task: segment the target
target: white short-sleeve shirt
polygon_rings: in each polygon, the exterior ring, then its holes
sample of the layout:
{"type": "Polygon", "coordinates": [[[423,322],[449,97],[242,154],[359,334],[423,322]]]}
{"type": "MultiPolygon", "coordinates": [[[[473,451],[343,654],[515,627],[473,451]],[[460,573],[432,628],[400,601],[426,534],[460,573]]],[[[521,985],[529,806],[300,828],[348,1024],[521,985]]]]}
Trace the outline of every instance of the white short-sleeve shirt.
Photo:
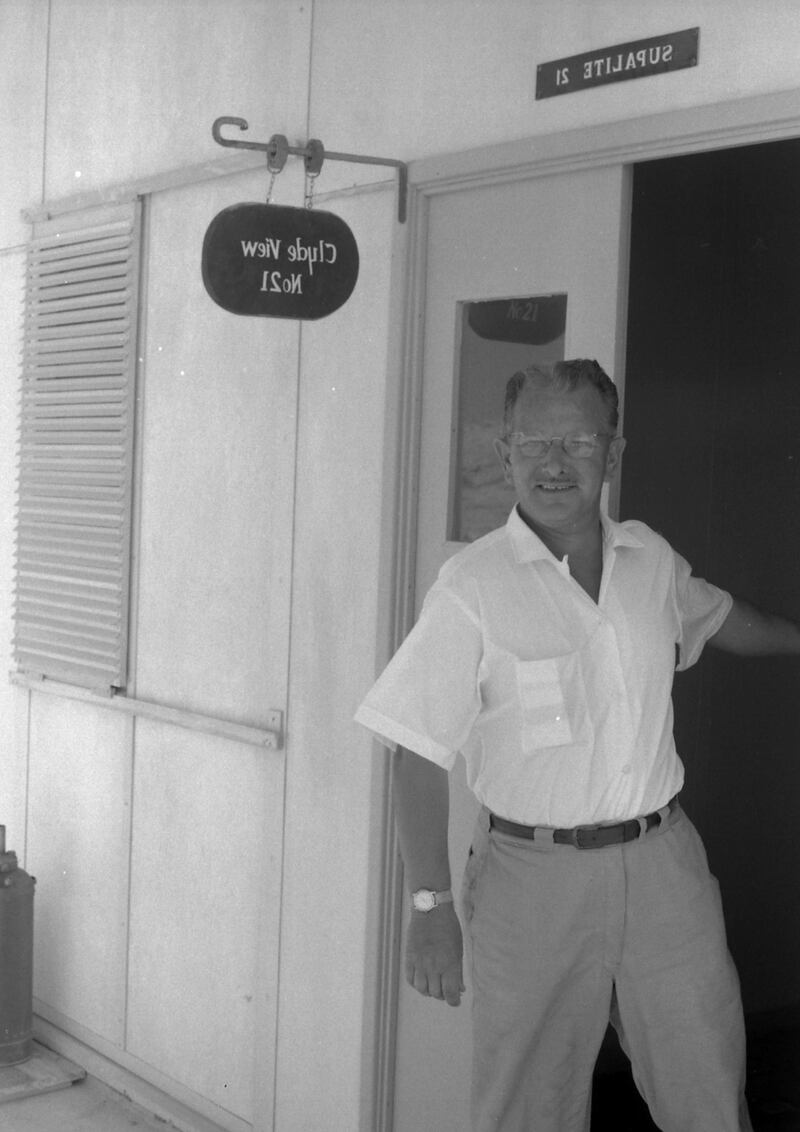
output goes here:
{"type": "Polygon", "coordinates": [[[569,574],[568,562],[556,559],[514,509],[506,525],[465,548],[447,562],[426,598],[418,621],[358,710],[356,718],[392,748],[398,744],[450,769],[460,751],[466,761],[467,781],[480,802],[496,814],[518,822],[563,827],[624,819],[656,810],[681,789],[684,769],[674,746],[671,690],[678,646],[678,669],[690,667],[731,610],[731,595],[692,575],[689,566],[662,537],[640,522],[615,523],[603,515],[603,569],[599,600],[596,604],[569,574]]]}

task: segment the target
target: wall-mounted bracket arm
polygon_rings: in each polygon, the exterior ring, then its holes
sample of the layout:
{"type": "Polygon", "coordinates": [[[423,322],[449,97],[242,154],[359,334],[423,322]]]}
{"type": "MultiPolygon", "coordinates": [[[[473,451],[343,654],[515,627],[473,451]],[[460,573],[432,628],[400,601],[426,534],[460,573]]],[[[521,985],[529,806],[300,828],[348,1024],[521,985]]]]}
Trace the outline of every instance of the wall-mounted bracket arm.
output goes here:
{"type": "Polygon", "coordinates": [[[306,172],[309,176],[317,176],[325,159],[363,164],[382,165],[398,169],[398,221],[403,224],[406,220],[408,175],[406,163],[398,160],[378,157],[327,151],[319,139],[312,139],[304,146],[291,146],[284,135],[274,134],[267,143],[242,140],[223,136],[222,127],[228,125],[238,127],[242,132],[248,129],[247,120],[236,117],[224,116],[216,119],[212,126],[212,135],[215,141],[222,146],[256,150],[266,152],[269,172],[280,172],[289,154],[301,156],[305,158],[306,172]]]}

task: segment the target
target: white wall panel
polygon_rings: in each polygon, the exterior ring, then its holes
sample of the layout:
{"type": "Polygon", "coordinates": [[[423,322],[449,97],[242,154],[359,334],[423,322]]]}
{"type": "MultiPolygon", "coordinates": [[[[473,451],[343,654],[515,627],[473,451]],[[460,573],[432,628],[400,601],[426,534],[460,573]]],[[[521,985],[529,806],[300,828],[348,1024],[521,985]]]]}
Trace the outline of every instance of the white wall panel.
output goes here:
{"type": "Polygon", "coordinates": [[[269,708],[284,708],[288,630],[297,373],[298,327],[294,321],[235,316],[214,305],[204,289],[200,273],[201,246],[207,226],[217,212],[235,201],[264,199],[267,177],[245,176],[161,194],[152,201],[148,257],[147,336],[141,392],[144,402],[142,509],[136,675],[137,696],[261,726],[269,708]]]}
{"type": "MultiPolygon", "coordinates": [[[[315,0],[310,132],[332,149],[376,154],[406,160],[562,130],[797,87],[800,28],[796,0],[674,0],[648,5],[635,0],[500,0],[482,2],[411,0],[315,0]],[[699,66],[678,72],[612,84],[545,100],[535,100],[536,68],[539,63],[694,26],[700,26],[699,66]]],[[[319,190],[335,179],[367,178],[364,168],[325,168],[319,190]]]]}
{"type": "MultiPolygon", "coordinates": [[[[145,346],[143,352],[141,513],[134,630],[136,696],[259,727],[271,708],[285,711],[287,693],[299,329],[297,322],[239,317],[217,307],[204,290],[200,269],[202,238],[214,214],[237,201],[264,200],[268,177],[263,172],[160,193],[149,202],[145,346]]],[[[272,1105],[283,806],[283,755],[140,721],[137,727],[136,798],[133,864],[129,1053],[241,1119],[252,1119],[254,1090],[261,1108],[272,1105]],[[253,1077],[254,1057],[263,1068],[253,1077]]],[[[276,187],[276,200],[303,189],[287,172],[276,187]]]]}
{"type": "Polygon", "coordinates": [[[386,388],[389,288],[395,203],[389,190],[359,200],[343,199],[327,205],[350,225],[360,248],[360,275],[351,299],[331,317],[303,326],[295,556],[287,767],[286,855],[282,944],[277,1128],[319,1132],[358,1128],[363,1044],[371,1042],[369,982],[376,941],[366,930],[377,913],[380,860],[369,857],[381,768],[375,763],[370,737],[351,722],[354,711],[374,678],[384,449],[383,412],[386,388]]]}
{"type": "MultiPolygon", "coordinates": [[[[273,965],[273,987],[277,984],[279,900],[282,834],[283,756],[148,721],[137,722],[132,869],[128,1049],[131,1054],[230,1112],[252,1120],[254,1019],[259,965],[268,959],[273,965]],[[270,938],[258,933],[261,902],[270,906],[273,926],[270,938]]],[[[276,997],[269,1004],[273,1029],[276,997]]],[[[262,1069],[271,1075],[272,1061],[262,1069]]]]}
{"type": "Polygon", "coordinates": [[[12,667],[14,539],[20,360],[22,341],[22,304],[25,261],[23,252],[0,253],[0,823],[7,826],[7,843],[22,858],[24,854],[26,765],[27,761],[27,693],[9,685],[6,676],[12,667]],[[22,725],[17,735],[17,721],[22,725]]]}
{"type": "Polygon", "coordinates": [[[250,121],[250,136],[282,132],[293,135],[304,128],[307,100],[309,24],[312,4],[292,0],[113,0],[53,0],[49,66],[46,194],[50,199],[222,156],[224,152],[210,136],[213,119],[223,115],[242,116],[250,121]]]}
{"type": "Polygon", "coordinates": [[[40,202],[42,190],[45,128],[46,46],[47,42],[48,0],[3,0],[0,4],[0,107],[0,151],[3,163],[3,175],[0,179],[0,248],[25,243],[30,231],[20,215],[22,209],[40,202]]]}
{"type": "Polygon", "coordinates": [[[28,869],[38,879],[35,900],[34,994],[37,999],[117,1046],[122,1045],[124,1030],[130,816],[130,719],[113,712],[32,692],[31,708],[28,869]]]}

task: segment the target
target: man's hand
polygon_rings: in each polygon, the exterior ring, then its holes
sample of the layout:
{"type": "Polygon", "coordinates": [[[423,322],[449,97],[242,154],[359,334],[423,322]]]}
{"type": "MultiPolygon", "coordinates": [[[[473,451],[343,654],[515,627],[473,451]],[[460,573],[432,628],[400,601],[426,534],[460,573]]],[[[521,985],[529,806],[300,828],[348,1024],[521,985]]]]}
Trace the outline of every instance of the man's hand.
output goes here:
{"type": "Polygon", "coordinates": [[[461,927],[452,904],[442,904],[427,913],[412,911],[407,936],[406,959],[406,979],[421,994],[443,1000],[452,1006],[459,1006],[464,988],[462,976],[462,961],[463,947],[461,927]]]}
{"type": "MultiPolygon", "coordinates": [[[[410,893],[424,887],[434,891],[448,891],[451,886],[448,852],[449,782],[447,770],[410,751],[398,749],[393,760],[393,794],[401,850],[406,872],[406,882],[410,893]]],[[[458,1006],[464,989],[462,978],[462,960],[463,946],[461,928],[453,904],[444,903],[427,912],[412,911],[406,941],[406,979],[420,993],[458,1006]]]]}

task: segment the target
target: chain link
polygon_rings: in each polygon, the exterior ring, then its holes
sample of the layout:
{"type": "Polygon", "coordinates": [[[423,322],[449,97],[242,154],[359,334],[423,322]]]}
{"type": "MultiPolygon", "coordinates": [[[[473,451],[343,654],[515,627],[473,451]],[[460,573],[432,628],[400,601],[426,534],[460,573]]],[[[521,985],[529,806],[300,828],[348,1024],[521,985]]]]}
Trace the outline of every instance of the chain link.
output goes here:
{"type": "Polygon", "coordinates": [[[305,200],[305,208],[311,210],[313,207],[313,200],[314,184],[316,179],[319,174],[317,173],[312,174],[306,173],[305,200]]]}

